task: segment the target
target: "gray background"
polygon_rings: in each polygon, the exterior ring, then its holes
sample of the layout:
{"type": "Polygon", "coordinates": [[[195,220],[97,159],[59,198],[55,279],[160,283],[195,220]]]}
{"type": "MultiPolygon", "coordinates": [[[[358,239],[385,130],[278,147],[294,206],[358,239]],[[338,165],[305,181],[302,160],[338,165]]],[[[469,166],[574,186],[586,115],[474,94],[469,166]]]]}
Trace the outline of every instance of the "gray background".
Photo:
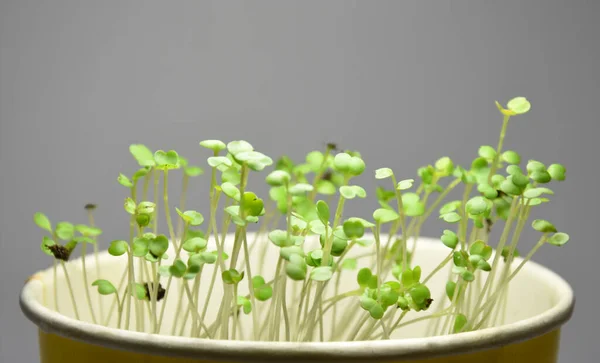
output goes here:
{"type": "MultiPolygon", "coordinates": [[[[37,361],[36,328],[19,313],[17,294],[28,274],[51,263],[39,250],[40,233],[30,220],[36,210],[46,211],[55,220],[85,221],[81,206],[90,200],[100,204],[97,219],[105,231],[105,241],[125,235],[127,226],[122,210],[123,189],[114,181],[119,171],[131,173],[134,166],[126,149],[131,142],[143,142],[153,148],[175,148],[200,164],[207,154],[196,143],[204,138],[247,139],[267,154],[287,153],[296,157],[329,141],[361,150],[370,170],[389,165],[404,177],[411,177],[417,167],[447,153],[466,164],[481,144],[495,144],[501,121],[492,101],[527,95],[533,105],[532,113],[511,122],[507,144],[529,158],[564,162],[569,170],[568,182],[556,187],[558,194],[542,214],[573,236],[565,249],[544,248],[535,258],[569,279],[579,300],[574,318],[564,329],[561,362],[593,362],[598,360],[598,273],[594,266],[600,247],[596,238],[598,197],[597,190],[600,125],[598,118],[600,2],[592,0],[468,1],[257,1],[249,2],[213,1],[0,1],[0,361],[8,363],[37,361]]],[[[191,204],[201,211],[206,200],[206,180],[193,187],[191,204]]],[[[350,213],[368,215],[375,206],[374,201],[349,205],[350,213]]],[[[425,229],[426,235],[440,235],[440,226],[434,223],[425,229]]],[[[361,179],[370,192],[375,186],[371,177],[361,179]]]]}

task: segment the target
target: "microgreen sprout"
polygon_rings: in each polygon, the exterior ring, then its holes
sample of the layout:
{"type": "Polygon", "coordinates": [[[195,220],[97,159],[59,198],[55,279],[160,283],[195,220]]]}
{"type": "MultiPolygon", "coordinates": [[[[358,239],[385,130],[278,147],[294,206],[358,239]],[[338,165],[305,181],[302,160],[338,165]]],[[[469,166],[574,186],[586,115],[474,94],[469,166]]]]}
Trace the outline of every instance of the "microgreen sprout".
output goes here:
{"type": "Polygon", "coordinates": [[[154,152],[142,144],[131,145],[129,151],[139,166],[132,174],[120,173],[116,179],[121,186],[124,214],[129,222],[129,234],[107,243],[108,253],[127,262],[119,284],[101,278],[104,273],[96,262],[96,281],[87,281],[86,248],[91,243],[96,255],[103,236],[93,219],[94,204],[85,205],[88,224],[54,223],[43,213],[35,213],[34,222],[44,233],[40,249],[54,261],[54,309],[59,312],[57,268],[62,268],[76,319],[84,301],[76,299],[69,274],[81,273],[91,322],[107,325],[114,313],[112,308],[94,311],[90,291],[96,291],[101,296],[114,296],[118,329],[216,339],[244,339],[299,342],[391,338],[394,333],[424,319],[431,322],[430,334],[455,334],[503,324],[510,282],[544,245],[565,246],[570,237],[547,219],[534,219],[530,227],[540,234],[538,242],[520,259],[521,233],[527,226],[532,209],[548,203],[554,194],[554,182],[566,180],[565,166],[524,159],[517,151],[503,149],[510,122],[531,110],[530,102],[519,96],[505,104],[496,103],[503,120],[497,146],[481,145],[468,165],[460,166],[447,155],[419,168],[414,174],[383,166],[372,173],[378,185],[372,192],[359,185],[357,177],[365,173],[366,164],[358,151],[340,151],[333,143],[309,152],[299,163],[284,155],[275,161],[245,141],[201,140],[206,159],[207,172],[173,150],[154,152]],[[434,269],[423,269],[414,262],[422,227],[434,214],[446,225],[438,232],[447,254],[434,269]],[[186,208],[188,187],[201,175],[208,179],[208,204],[195,210],[186,208]],[[346,203],[373,196],[379,205],[359,218],[345,212],[346,203]],[[170,175],[181,176],[181,198],[177,207],[168,200],[170,175]],[[447,280],[440,299],[432,300],[431,279],[441,273],[447,280]],[[73,251],[79,246],[82,252],[81,269],[68,269],[73,251]],[[268,192],[263,195],[250,187],[253,179],[266,181],[268,192]],[[353,290],[340,292],[343,277],[357,281],[353,290]],[[462,189],[461,196],[449,201],[448,196],[454,189],[462,189]],[[164,215],[164,233],[159,227],[159,207],[164,215]],[[216,313],[208,314],[208,305],[218,306],[216,313]],[[208,283],[207,291],[200,294],[200,286],[208,283]],[[275,249],[278,254],[268,254],[266,249],[275,249]],[[165,315],[167,306],[176,310],[165,315]],[[354,299],[354,304],[342,303],[354,299]]]}

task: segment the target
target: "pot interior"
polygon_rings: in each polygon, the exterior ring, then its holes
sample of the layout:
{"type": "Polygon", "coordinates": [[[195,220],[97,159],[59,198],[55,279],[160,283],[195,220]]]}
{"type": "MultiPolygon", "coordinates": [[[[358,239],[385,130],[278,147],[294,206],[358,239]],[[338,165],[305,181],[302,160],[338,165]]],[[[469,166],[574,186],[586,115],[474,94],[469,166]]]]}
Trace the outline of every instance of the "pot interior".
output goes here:
{"type": "MultiPolygon", "coordinates": [[[[528,264],[511,283],[506,305],[504,324],[508,324],[538,315],[555,306],[561,298],[560,292],[553,288],[553,281],[549,280],[548,275],[540,274],[540,266],[528,264]]],[[[170,335],[189,334],[192,320],[191,315],[181,313],[175,324],[175,318],[182,292],[180,279],[174,279],[167,298],[158,303],[158,311],[166,302],[165,317],[159,333],[170,335]]],[[[127,258],[110,256],[106,251],[98,255],[98,266],[93,254],[86,257],[88,283],[100,278],[110,280],[117,288],[125,275],[127,258]]],[[[427,276],[451,251],[438,240],[423,238],[419,242],[413,265],[422,266],[422,276],[427,276]]],[[[253,248],[251,264],[254,274],[260,273],[268,282],[273,277],[279,252],[278,248],[266,241],[261,241],[253,248]]],[[[81,259],[75,259],[66,263],[80,319],[87,322],[92,322],[85,291],[81,259]]],[[[211,299],[207,302],[206,297],[215,265],[204,265],[197,302],[201,310],[208,302],[207,325],[213,322],[219,308],[223,291],[221,283],[216,283],[211,299]]],[[[417,313],[411,312],[405,317],[405,321],[433,313],[448,303],[445,293],[445,287],[450,271],[449,267],[434,276],[428,284],[434,300],[429,310],[417,313]]],[[[117,319],[115,300],[113,296],[99,296],[95,287],[90,287],[92,307],[96,315],[102,315],[102,321],[108,321],[108,327],[116,327],[117,319]]],[[[76,318],[63,269],[58,267],[56,274],[58,310],[61,314],[76,318]]],[[[360,308],[358,297],[351,297],[344,300],[337,309],[337,326],[342,327],[359,319],[365,312],[360,308]],[[343,314],[347,307],[352,307],[351,313],[343,314]]],[[[354,251],[354,257],[358,257],[358,269],[341,272],[339,293],[357,289],[356,274],[361,267],[371,267],[371,258],[360,258],[368,249],[358,247],[354,251]]],[[[36,297],[40,303],[54,311],[55,307],[53,268],[48,268],[35,276],[43,282],[43,288],[37,292],[36,297]]],[[[391,338],[423,337],[431,334],[428,330],[430,323],[426,320],[395,331],[391,338]]],[[[287,279],[287,301],[289,307],[297,300],[303,283],[287,279]]],[[[238,339],[251,340],[252,315],[240,314],[241,334],[238,339]]],[[[150,332],[149,305],[143,301],[139,307],[144,311],[139,327],[141,331],[150,332]]],[[[258,321],[263,323],[269,313],[270,302],[257,302],[258,321]]],[[[146,273],[152,271],[149,263],[144,269],[135,261],[135,276],[144,276],[144,281],[148,280],[146,273]]],[[[326,333],[331,327],[332,309],[325,314],[324,326],[326,333]]],[[[240,294],[248,294],[247,277],[240,284],[240,294]]],[[[188,311],[188,300],[184,294],[179,311],[188,311]]],[[[132,305],[130,328],[136,329],[136,315],[132,305]]],[[[161,283],[165,288],[169,278],[162,277],[161,283]]],[[[277,322],[280,326],[283,338],[284,322],[277,322]]],[[[293,308],[288,312],[295,317],[296,312],[293,308]]],[[[171,264],[169,260],[164,260],[163,265],[171,264]]],[[[249,235],[249,242],[253,242],[253,236],[249,235]]],[[[174,256],[173,251],[169,251],[169,256],[174,256]]],[[[333,294],[331,289],[326,299],[333,294]]],[[[516,259],[516,265],[522,260],[516,259]]],[[[388,276],[386,280],[395,278],[388,276]]]]}

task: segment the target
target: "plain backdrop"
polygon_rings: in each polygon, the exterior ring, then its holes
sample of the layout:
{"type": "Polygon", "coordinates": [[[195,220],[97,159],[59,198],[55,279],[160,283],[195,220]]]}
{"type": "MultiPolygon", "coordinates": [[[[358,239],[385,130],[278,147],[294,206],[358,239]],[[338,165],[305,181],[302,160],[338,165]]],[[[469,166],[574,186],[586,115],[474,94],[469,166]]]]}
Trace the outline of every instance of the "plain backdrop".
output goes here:
{"type": "MultiPolygon", "coordinates": [[[[563,330],[561,362],[597,362],[600,353],[598,341],[598,230],[600,131],[599,108],[600,4],[597,0],[457,1],[52,1],[1,0],[0,13],[0,363],[31,362],[38,360],[36,329],[18,310],[18,293],[28,275],[52,262],[38,250],[42,235],[32,222],[32,214],[40,209],[54,220],[85,221],[82,206],[89,201],[99,203],[97,221],[105,231],[103,245],[126,234],[128,222],[121,205],[126,192],[115,180],[119,172],[131,174],[135,166],[128,152],[128,144],[142,142],[153,148],[175,148],[197,164],[205,165],[206,152],[197,145],[203,138],[246,139],[268,155],[288,154],[297,159],[310,150],[324,148],[326,141],[363,152],[369,171],[360,180],[371,194],[376,184],[371,174],[376,167],[390,166],[404,179],[414,176],[416,168],[449,154],[459,163],[468,164],[481,144],[496,144],[501,121],[493,100],[504,102],[515,96],[527,96],[533,104],[532,112],[511,122],[506,146],[529,158],[567,164],[568,181],[557,186],[553,202],[533,214],[553,221],[573,238],[565,248],[543,248],[535,259],[564,276],[574,286],[578,302],[573,320],[563,330]]],[[[190,206],[206,211],[207,180],[199,179],[192,187],[190,206]]],[[[369,216],[376,202],[349,202],[349,214],[369,216]]],[[[439,237],[442,225],[434,223],[425,228],[424,234],[439,237]]],[[[523,244],[530,247],[535,234],[526,231],[523,244]]]]}

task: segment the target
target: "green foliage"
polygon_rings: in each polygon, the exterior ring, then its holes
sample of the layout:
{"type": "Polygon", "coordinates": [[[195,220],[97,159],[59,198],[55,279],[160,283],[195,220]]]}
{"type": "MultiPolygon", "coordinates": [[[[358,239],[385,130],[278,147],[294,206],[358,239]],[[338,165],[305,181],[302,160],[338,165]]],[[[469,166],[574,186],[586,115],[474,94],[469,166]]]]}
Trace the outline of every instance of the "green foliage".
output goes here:
{"type": "Polygon", "coordinates": [[[36,225],[42,229],[51,233],[52,233],[52,226],[48,218],[45,214],[38,212],[34,214],[34,221],[36,225]]]}
{"type": "Polygon", "coordinates": [[[107,280],[101,279],[100,279],[93,281],[92,286],[96,286],[99,294],[104,295],[110,295],[118,292],[117,291],[117,290],[111,282],[107,280]]]}
{"type": "MultiPolygon", "coordinates": [[[[497,253],[507,263],[524,263],[544,244],[563,246],[570,238],[545,219],[535,219],[532,228],[542,234],[538,243],[524,260],[512,261],[518,253],[521,230],[530,215],[536,216],[554,193],[549,183],[566,179],[566,168],[560,164],[547,165],[533,159],[521,166],[522,157],[515,151],[503,149],[505,135],[512,126],[511,118],[529,112],[531,105],[524,97],[510,99],[505,107],[496,103],[503,117],[500,139],[480,147],[470,165],[460,166],[447,155],[421,167],[412,175],[403,170],[397,173],[408,178],[398,182],[392,168],[375,169],[375,180],[392,179],[374,189],[377,205],[370,220],[349,216],[348,200],[367,197],[367,192],[356,177],[364,173],[366,165],[360,153],[329,144],[321,150],[312,150],[297,162],[284,155],[275,162],[246,141],[203,140],[200,147],[211,150],[206,161],[211,168],[209,178],[193,184],[189,179],[203,174],[202,168],[192,165],[174,150],[154,152],[142,144],[132,144],[129,149],[139,166],[118,176],[118,183],[130,189],[123,205],[131,233],[109,243],[108,253],[128,262],[134,257],[135,280],[129,285],[126,273],[120,286],[125,295],[146,302],[141,308],[156,316],[152,325],[159,322],[165,305],[157,307],[149,293],[156,282],[158,302],[167,293],[157,280],[168,277],[169,295],[185,282],[191,291],[180,290],[179,317],[173,329],[182,331],[178,324],[191,316],[196,323],[191,330],[192,335],[208,336],[227,332],[227,338],[244,336],[235,331],[258,323],[266,329],[262,337],[275,337],[278,326],[297,331],[297,341],[314,340],[321,312],[343,301],[367,311],[372,319],[386,319],[379,325],[393,334],[393,309],[416,314],[428,309],[433,302],[427,280],[451,267],[452,275],[445,288],[448,299],[436,311],[450,312],[440,316],[445,332],[458,333],[492,325],[495,321],[481,321],[486,316],[497,317],[500,293],[506,286],[499,280],[508,276],[503,271],[518,271],[515,265],[495,267],[492,246],[499,246],[497,253]],[[414,259],[413,243],[428,230],[424,223],[438,209],[441,221],[455,225],[443,230],[440,240],[450,250],[447,259],[427,264],[427,271],[422,271],[414,259]],[[240,315],[253,313],[254,304],[272,299],[277,312],[285,302],[293,313],[281,320],[268,318],[266,324],[240,315]],[[180,181],[184,191],[203,185],[211,185],[203,200],[189,200],[199,211],[185,209],[187,194],[168,197],[180,181]],[[206,315],[201,325],[197,316],[189,314],[195,304],[199,311],[211,299],[220,299],[221,313],[213,317],[206,315]],[[492,287],[477,304],[464,303],[474,294],[464,295],[476,286],[470,284],[477,278],[480,285],[492,287]],[[343,281],[349,273],[356,274],[358,289],[331,293],[339,281],[343,281]],[[263,201],[253,190],[264,191],[254,184],[262,179],[267,185],[270,201],[263,201]],[[261,268],[247,270],[245,262],[255,264],[260,253],[261,268]],[[173,262],[167,265],[169,244],[173,243],[173,262]],[[211,291],[217,285],[229,285],[222,294],[211,291]],[[186,304],[185,292],[201,298],[186,304]],[[240,285],[246,272],[250,278],[249,286],[240,285]],[[216,244],[218,251],[207,251],[208,241],[216,244]],[[208,295],[204,292],[206,279],[211,281],[208,295]],[[265,175],[256,178],[254,174],[264,170],[265,175]],[[172,278],[182,279],[170,287],[172,278]],[[177,214],[175,221],[171,220],[174,207],[177,214]],[[244,319],[235,323],[231,325],[231,318],[244,319]],[[271,274],[275,266],[279,267],[275,276],[271,274]],[[258,235],[248,233],[256,227],[258,235]],[[285,285],[288,278],[296,283],[285,285]]],[[[89,225],[61,222],[53,226],[43,213],[34,213],[34,223],[45,232],[39,249],[60,262],[67,261],[78,244],[96,243],[103,247],[102,229],[94,226],[93,205],[86,209],[89,225]]],[[[119,294],[110,281],[99,279],[92,284],[102,295],[119,294]]],[[[401,165],[400,151],[390,149],[393,165],[401,165]]],[[[127,309],[127,319],[139,315],[138,304],[127,309]]],[[[120,315],[127,299],[118,299],[120,315]]]]}

